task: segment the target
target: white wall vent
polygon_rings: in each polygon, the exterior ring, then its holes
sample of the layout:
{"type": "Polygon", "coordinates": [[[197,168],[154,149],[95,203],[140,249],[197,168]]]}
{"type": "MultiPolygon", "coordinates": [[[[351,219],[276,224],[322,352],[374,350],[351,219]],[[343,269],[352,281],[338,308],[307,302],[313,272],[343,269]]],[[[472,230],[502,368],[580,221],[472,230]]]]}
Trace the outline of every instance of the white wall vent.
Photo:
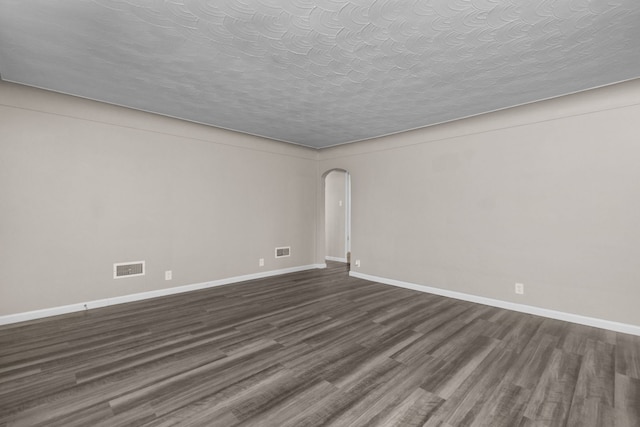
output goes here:
{"type": "Polygon", "coordinates": [[[275,248],[275,258],[289,257],[290,255],[290,247],[277,247],[279,248],[275,248]]]}
{"type": "Polygon", "coordinates": [[[141,276],[145,274],[145,261],[135,261],[137,262],[114,263],[113,268],[114,279],[123,278],[128,277],[141,276]]]}

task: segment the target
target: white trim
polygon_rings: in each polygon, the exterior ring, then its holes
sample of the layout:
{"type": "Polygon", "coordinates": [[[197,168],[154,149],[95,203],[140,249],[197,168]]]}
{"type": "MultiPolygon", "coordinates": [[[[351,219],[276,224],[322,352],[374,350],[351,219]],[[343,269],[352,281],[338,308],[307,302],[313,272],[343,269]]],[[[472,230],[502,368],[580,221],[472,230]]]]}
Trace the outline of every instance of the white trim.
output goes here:
{"type": "Polygon", "coordinates": [[[181,286],[103,299],[61,306],[26,312],[0,316],[0,325],[4,325],[48,317],[76,312],[130,302],[165,296],[214,287],[284,274],[309,270],[316,269],[326,268],[326,264],[313,264],[307,265],[244,275],[195,284],[181,286]]]}
{"type": "Polygon", "coordinates": [[[347,263],[347,258],[342,258],[329,256],[325,256],[325,260],[334,261],[338,262],[347,263]]]}
{"type": "Polygon", "coordinates": [[[532,306],[489,298],[427,286],[391,279],[350,271],[350,276],[375,282],[409,289],[476,303],[549,318],[605,329],[628,334],[640,336],[640,326],[628,324],[553,310],[532,306]]]}
{"type": "Polygon", "coordinates": [[[351,177],[349,172],[345,172],[345,252],[343,253],[348,254],[351,250],[351,177]]]}

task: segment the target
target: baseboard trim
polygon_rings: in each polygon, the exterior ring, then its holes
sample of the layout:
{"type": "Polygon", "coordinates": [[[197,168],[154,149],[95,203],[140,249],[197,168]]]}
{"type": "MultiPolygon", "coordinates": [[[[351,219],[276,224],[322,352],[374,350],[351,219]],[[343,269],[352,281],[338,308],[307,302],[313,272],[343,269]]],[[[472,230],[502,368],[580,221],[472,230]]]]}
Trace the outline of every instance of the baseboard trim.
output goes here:
{"type": "Polygon", "coordinates": [[[489,298],[427,286],[391,279],[350,271],[349,276],[370,281],[404,288],[413,290],[452,298],[491,306],[510,310],[569,322],[633,335],[640,336],[640,326],[628,324],[553,310],[489,298]]]}
{"type": "Polygon", "coordinates": [[[0,316],[0,325],[4,325],[16,323],[48,317],[115,305],[187,292],[247,281],[257,279],[270,277],[284,274],[316,269],[326,268],[327,264],[312,264],[307,265],[238,276],[206,282],[175,287],[121,296],[61,306],[26,312],[0,316]]]}
{"type": "Polygon", "coordinates": [[[337,257],[325,256],[325,260],[334,261],[338,262],[347,263],[347,258],[341,258],[337,257]]]}

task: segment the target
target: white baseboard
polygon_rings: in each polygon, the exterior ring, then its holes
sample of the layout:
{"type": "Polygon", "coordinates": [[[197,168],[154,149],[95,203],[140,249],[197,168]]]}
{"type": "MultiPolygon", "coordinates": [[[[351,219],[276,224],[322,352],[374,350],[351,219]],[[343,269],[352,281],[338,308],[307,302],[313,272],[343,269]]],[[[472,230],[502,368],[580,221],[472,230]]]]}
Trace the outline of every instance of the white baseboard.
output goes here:
{"type": "Polygon", "coordinates": [[[325,260],[334,261],[338,262],[347,263],[347,258],[341,258],[337,257],[325,256],[325,260]]]}
{"type": "Polygon", "coordinates": [[[279,275],[315,269],[327,268],[327,264],[312,264],[308,265],[288,268],[250,274],[200,283],[169,288],[121,296],[85,302],[8,315],[0,316],[0,325],[10,324],[80,311],[147,299],[176,294],[230,284],[279,275]]]}
{"type": "Polygon", "coordinates": [[[640,336],[640,326],[628,324],[563,312],[489,298],[427,286],[391,279],[350,271],[350,276],[375,282],[405,288],[418,291],[447,297],[491,306],[534,315],[600,328],[633,335],[640,336]]]}

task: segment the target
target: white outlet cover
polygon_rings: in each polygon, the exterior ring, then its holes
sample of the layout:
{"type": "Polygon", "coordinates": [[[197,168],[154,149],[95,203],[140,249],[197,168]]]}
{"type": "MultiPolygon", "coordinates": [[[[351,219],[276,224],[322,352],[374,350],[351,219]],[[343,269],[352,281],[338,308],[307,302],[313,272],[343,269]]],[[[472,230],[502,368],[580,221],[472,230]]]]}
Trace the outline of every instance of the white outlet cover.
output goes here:
{"type": "Polygon", "coordinates": [[[360,260],[355,260],[355,265],[356,267],[360,267],[361,263],[360,264],[360,260]]]}
{"type": "Polygon", "coordinates": [[[265,259],[261,258],[259,260],[259,266],[264,266],[264,260],[265,259]]]}
{"type": "Polygon", "coordinates": [[[520,283],[516,283],[515,286],[515,293],[520,295],[524,294],[524,284],[520,283]]]}
{"type": "Polygon", "coordinates": [[[170,270],[166,271],[165,272],[165,280],[172,280],[172,271],[170,270]]]}

